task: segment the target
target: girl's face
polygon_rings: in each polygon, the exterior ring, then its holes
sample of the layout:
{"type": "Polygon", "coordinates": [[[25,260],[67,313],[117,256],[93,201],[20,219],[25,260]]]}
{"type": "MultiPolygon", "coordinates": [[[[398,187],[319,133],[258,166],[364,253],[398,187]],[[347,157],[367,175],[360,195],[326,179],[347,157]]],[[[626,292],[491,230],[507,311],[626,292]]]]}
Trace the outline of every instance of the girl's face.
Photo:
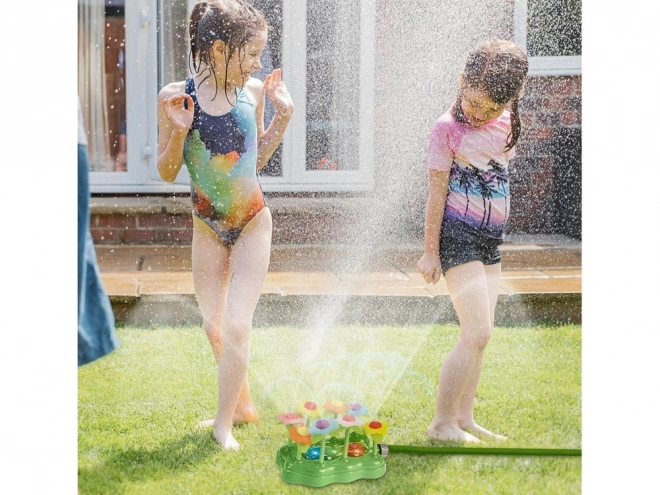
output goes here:
{"type": "MultiPolygon", "coordinates": [[[[261,68],[260,58],[267,41],[267,30],[257,32],[241,49],[233,51],[227,67],[227,84],[236,87],[243,87],[252,74],[252,73],[261,68]]],[[[224,43],[217,42],[220,53],[220,63],[216,63],[216,67],[220,73],[219,75],[223,75],[225,63],[225,58],[224,43]]]]}
{"type": "Polygon", "coordinates": [[[501,116],[505,109],[505,105],[500,105],[494,102],[485,91],[478,89],[474,89],[463,86],[461,93],[461,108],[465,117],[472,126],[478,127],[488,122],[501,116]]]}

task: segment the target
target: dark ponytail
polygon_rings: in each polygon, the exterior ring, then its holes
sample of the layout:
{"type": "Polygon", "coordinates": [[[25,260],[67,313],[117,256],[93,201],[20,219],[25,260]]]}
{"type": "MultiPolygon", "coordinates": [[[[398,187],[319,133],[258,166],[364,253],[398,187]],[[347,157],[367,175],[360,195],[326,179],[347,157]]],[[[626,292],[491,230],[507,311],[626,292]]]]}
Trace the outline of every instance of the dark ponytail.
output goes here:
{"type": "Polygon", "coordinates": [[[197,71],[199,66],[200,46],[198,37],[199,25],[204,15],[208,9],[208,1],[202,0],[195,4],[190,15],[189,29],[190,51],[193,68],[197,71]]]}
{"type": "Polygon", "coordinates": [[[521,123],[518,111],[518,95],[511,100],[510,123],[511,129],[509,134],[507,140],[505,151],[508,151],[514,147],[520,135],[521,131],[521,123]]]}

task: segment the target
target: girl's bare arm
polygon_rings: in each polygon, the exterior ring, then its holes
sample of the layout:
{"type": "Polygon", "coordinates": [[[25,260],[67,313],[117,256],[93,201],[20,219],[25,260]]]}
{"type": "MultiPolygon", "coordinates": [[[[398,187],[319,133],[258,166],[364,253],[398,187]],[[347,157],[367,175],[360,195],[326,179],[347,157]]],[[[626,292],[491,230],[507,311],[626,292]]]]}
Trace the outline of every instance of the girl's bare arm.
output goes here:
{"type": "Polygon", "coordinates": [[[183,152],[184,142],[194,114],[194,108],[192,98],[183,92],[178,90],[183,89],[183,83],[173,83],[162,89],[158,98],[158,170],[162,179],[168,182],[173,182],[180,171],[183,161],[183,152]],[[187,110],[184,105],[184,101],[187,101],[187,110]]]}
{"type": "Polygon", "coordinates": [[[281,79],[281,69],[276,69],[266,77],[262,85],[258,82],[250,85],[253,94],[257,102],[255,111],[257,119],[258,137],[258,146],[257,169],[263,168],[277,148],[283,137],[294,109],[293,103],[284,83],[281,79]],[[264,131],[264,111],[266,94],[276,110],[268,129],[264,131]]]}
{"type": "Polygon", "coordinates": [[[439,260],[439,242],[441,226],[444,213],[445,204],[448,190],[449,172],[440,172],[430,168],[428,172],[429,184],[429,190],[425,215],[424,246],[424,254],[418,263],[418,269],[427,282],[437,283],[441,275],[439,260]]]}

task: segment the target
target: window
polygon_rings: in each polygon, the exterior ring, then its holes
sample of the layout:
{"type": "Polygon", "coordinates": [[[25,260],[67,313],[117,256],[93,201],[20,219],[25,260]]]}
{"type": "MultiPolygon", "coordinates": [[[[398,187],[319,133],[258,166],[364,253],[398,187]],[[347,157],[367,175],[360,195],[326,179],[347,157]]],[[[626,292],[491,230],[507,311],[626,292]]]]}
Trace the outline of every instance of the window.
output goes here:
{"type": "MultiPolygon", "coordinates": [[[[280,67],[296,108],[283,142],[259,176],[265,191],[358,191],[371,189],[373,164],[374,48],[375,0],[251,0],[264,12],[271,27],[268,44],[262,58],[263,70],[254,76],[263,79],[274,67],[280,67]]],[[[166,84],[189,76],[187,33],[188,15],[196,0],[79,0],[79,85],[92,159],[91,192],[188,192],[188,178],[185,166],[173,185],[160,180],[157,169],[157,144],[156,101],[158,91],[166,84]],[[124,166],[123,156],[124,144],[127,158],[124,166]]],[[[266,107],[266,127],[274,112],[268,101],[266,107]]]]}
{"type": "MultiPolygon", "coordinates": [[[[263,79],[274,67],[282,67],[284,80],[297,106],[282,143],[259,176],[265,191],[358,191],[371,189],[373,164],[374,48],[375,0],[253,0],[253,4],[264,12],[271,27],[268,44],[262,58],[263,71],[255,76],[263,79]]],[[[183,167],[174,185],[160,180],[157,167],[156,97],[164,84],[189,77],[187,33],[188,15],[196,0],[78,0],[79,51],[78,84],[88,134],[91,163],[91,189],[93,193],[154,192],[185,192],[189,191],[187,170],[183,167]]],[[[274,112],[268,101],[266,107],[266,127],[274,112]]]]}
{"type": "Polygon", "coordinates": [[[275,37],[277,44],[270,50],[282,60],[283,77],[297,107],[283,142],[281,160],[277,173],[262,174],[261,182],[267,191],[358,191],[371,189],[373,168],[374,40],[375,0],[369,0],[283,0],[266,2],[255,0],[254,4],[264,10],[274,31],[282,34],[275,37]]]}
{"type": "Polygon", "coordinates": [[[516,0],[514,11],[514,41],[526,50],[530,63],[530,75],[572,75],[581,73],[581,0],[516,0]]]}
{"type": "Polygon", "coordinates": [[[92,192],[105,192],[166,191],[165,184],[154,176],[156,141],[156,123],[157,67],[155,59],[156,33],[154,20],[158,0],[78,0],[78,41],[79,45],[78,90],[88,135],[90,158],[90,188],[92,192]],[[124,150],[127,157],[123,161],[124,150]]]}

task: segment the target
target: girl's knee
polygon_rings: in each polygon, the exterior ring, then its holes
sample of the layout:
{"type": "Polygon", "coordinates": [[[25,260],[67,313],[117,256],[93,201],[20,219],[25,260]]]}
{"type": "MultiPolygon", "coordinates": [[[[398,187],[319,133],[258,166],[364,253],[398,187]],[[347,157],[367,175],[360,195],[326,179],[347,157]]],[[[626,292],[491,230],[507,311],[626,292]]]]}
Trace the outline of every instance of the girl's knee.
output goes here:
{"type": "Polygon", "coordinates": [[[224,337],[227,344],[237,348],[249,345],[251,326],[251,321],[235,320],[226,321],[224,328],[224,337]]]}
{"type": "Polygon", "coordinates": [[[485,349],[490,339],[492,334],[492,330],[490,326],[481,328],[471,330],[473,331],[465,332],[461,335],[461,340],[463,340],[465,344],[469,346],[478,352],[480,352],[485,349]]]}
{"type": "Polygon", "coordinates": [[[215,342],[222,342],[223,338],[222,333],[222,326],[223,325],[211,322],[205,321],[203,323],[203,328],[206,334],[210,341],[215,342]]]}

